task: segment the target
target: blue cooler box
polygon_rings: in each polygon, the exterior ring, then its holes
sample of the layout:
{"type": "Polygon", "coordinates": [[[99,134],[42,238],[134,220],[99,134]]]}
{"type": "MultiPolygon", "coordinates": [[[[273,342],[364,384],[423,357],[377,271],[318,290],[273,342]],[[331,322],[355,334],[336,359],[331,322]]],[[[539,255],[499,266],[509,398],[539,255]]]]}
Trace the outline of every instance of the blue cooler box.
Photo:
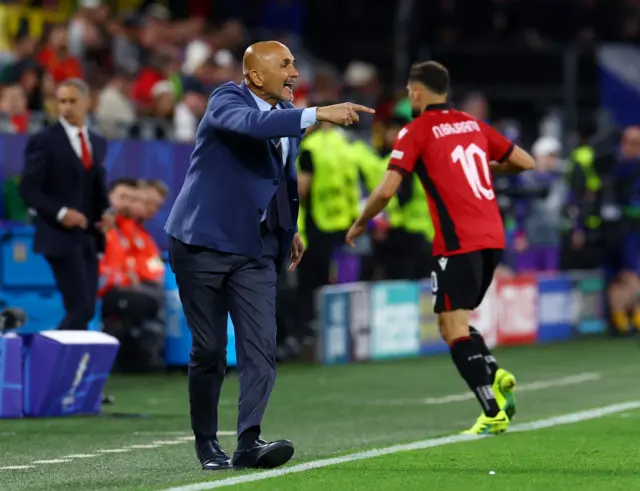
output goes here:
{"type": "Polygon", "coordinates": [[[25,349],[23,378],[24,382],[24,416],[38,417],[69,416],[79,414],[99,414],[102,406],[102,389],[112,369],[120,344],[116,338],[102,332],[82,331],[64,331],[56,330],[25,337],[25,349]]]}
{"type": "Polygon", "coordinates": [[[23,338],[13,333],[0,335],[0,419],[5,418],[19,418],[23,417],[23,371],[22,360],[23,338]]]}

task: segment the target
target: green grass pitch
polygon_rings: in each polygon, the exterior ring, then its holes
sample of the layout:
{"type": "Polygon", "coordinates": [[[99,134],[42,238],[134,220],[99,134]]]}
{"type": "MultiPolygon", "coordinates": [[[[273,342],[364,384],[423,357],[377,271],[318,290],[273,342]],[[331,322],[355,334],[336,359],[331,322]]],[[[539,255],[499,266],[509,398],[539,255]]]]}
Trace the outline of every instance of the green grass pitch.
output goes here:
{"type": "MultiPolygon", "coordinates": [[[[640,409],[627,409],[595,419],[526,432],[520,432],[368,458],[267,478],[258,472],[204,473],[197,465],[190,436],[185,375],[111,378],[105,391],[116,396],[118,402],[107,411],[127,414],[83,418],[0,421],[0,491],[80,491],[117,490],[162,491],[172,488],[195,491],[220,487],[242,491],[338,491],[401,490],[476,491],[504,489],[523,491],[607,491],[640,489],[639,463],[640,409]],[[227,480],[249,475],[256,481],[236,484],[227,480]]],[[[447,355],[433,357],[333,367],[282,366],[263,426],[265,439],[290,438],[296,446],[296,455],[288,467],[358,452],[455,434],[472,424],[479,413],[478,404],[471,398],[447,355]]],[[[498,349],[495,354],[502,366],[515,372],[519,383],[517,424],[640,399],[639,346],[632,341],[584,340],[562,344],[498,349]]],[[[233,452],[238,382],[231,374],[224,387],[220,410],[223,447],[233,452]]]]}

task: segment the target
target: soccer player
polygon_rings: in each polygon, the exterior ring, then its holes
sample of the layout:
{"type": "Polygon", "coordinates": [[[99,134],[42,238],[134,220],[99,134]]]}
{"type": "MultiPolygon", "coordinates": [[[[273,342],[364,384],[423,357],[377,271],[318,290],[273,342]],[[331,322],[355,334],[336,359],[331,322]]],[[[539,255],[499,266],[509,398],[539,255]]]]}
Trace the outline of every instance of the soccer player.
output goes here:
{"type": "Polygon", "coordinates": [[[370,195],[361,215],[348,232],[346,242],[353,247],[355,238],[366,232],[367,223],[385,208],[405,177],[415,173],[424,185],[436,233],[433,244],[434,268],[431,278],[434,304],[441,334],[450,347],[451,356],[460,374],[472,391],[482,407],[482,413],[472,428],[464,432],[474,434],[496,434],[506,430],[515,411],[515,376],[499,367],[479,332],[469,325],[469,312],[478,307],[491,283],[505,245],[504,228],[493,188],[491,172],[514,173],[533,168],[534,162],[531,156],[488,125],[463,112],[448,108],[446,104],[450,81],[447,69],[439,63],[430,61],[414,64],[411,69],[407,86],[412,108],[419,116],[400,131],[391,154],[388,169],[382,182],[370,195]]]}

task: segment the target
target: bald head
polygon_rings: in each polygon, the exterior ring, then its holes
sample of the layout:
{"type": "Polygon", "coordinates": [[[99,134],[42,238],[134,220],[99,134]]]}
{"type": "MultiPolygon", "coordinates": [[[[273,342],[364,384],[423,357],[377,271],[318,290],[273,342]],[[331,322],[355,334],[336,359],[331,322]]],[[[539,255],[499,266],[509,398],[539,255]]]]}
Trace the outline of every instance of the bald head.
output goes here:
{"type": "Polygon", "coordinates": [[[253,44],[246,49],[243,58],[243,68],[245,75],[251,70],[259,69],[275,61],[278,62],[283,55],[287,55],[292,58],[293,58],[289,49],[282,43],[275,41],[266,41],[253,44]]]}
{"type": "Polygon", "coordinates": [[[246,84],[255,94],[273,105],[280,101],[293,101],[293,85],[299,74],[294,66],[294,58],[289,49],[281,43],[276,41],[266,41],[256,43],[248,47],[243,56],[243,70],[246,84]]]}

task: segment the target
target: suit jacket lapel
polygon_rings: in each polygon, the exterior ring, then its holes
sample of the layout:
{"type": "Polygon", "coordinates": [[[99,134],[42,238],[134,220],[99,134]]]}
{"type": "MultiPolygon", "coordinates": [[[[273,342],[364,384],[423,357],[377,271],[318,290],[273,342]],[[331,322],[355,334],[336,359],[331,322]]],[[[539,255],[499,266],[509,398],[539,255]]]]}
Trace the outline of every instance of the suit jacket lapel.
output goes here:
{"type": "Polygon", "coordinates": [[[65,146],[68,154],[71,161],[75,163],[75,166],[78,171],[83,172],[84,168],[83,164],[80,158],[75,151],[67,133],[63,126],[58,121],[57,126],[61,141],[64,141],[63,145],[65,146]]]}
{"type": "MultiPolygon", "coordinates": [[[[260,110],[255,100],[245,82],[241,82],[240,86],[243,92],[244,96],[250,107],[251,107],[257,110],[260,110]]],[[[270,149],[276,160],[280,161],[280,157],[277,148],[277,139],[270,139],[268,141],[270,145],[270,149]]],[[[287,165],[291,154],[290,150],[287,157],[287,165]]],[[[282,102],[277,105],[282,109],[283,107],[282,102]]],[[[289,141],[289,151],[291,148],[291,141],[289,141]]],[[[280,162],[280,169],[282,168],[282,162],[280,162]]]]}
{"type": "Polygon", "coordinates": [[[99,159],[97,157],[97,147],[95,134],[89,130],[88,131],[89,139],[91,147],[92,161],[92,165],[96,165],[99,163],[99,159]]]}

